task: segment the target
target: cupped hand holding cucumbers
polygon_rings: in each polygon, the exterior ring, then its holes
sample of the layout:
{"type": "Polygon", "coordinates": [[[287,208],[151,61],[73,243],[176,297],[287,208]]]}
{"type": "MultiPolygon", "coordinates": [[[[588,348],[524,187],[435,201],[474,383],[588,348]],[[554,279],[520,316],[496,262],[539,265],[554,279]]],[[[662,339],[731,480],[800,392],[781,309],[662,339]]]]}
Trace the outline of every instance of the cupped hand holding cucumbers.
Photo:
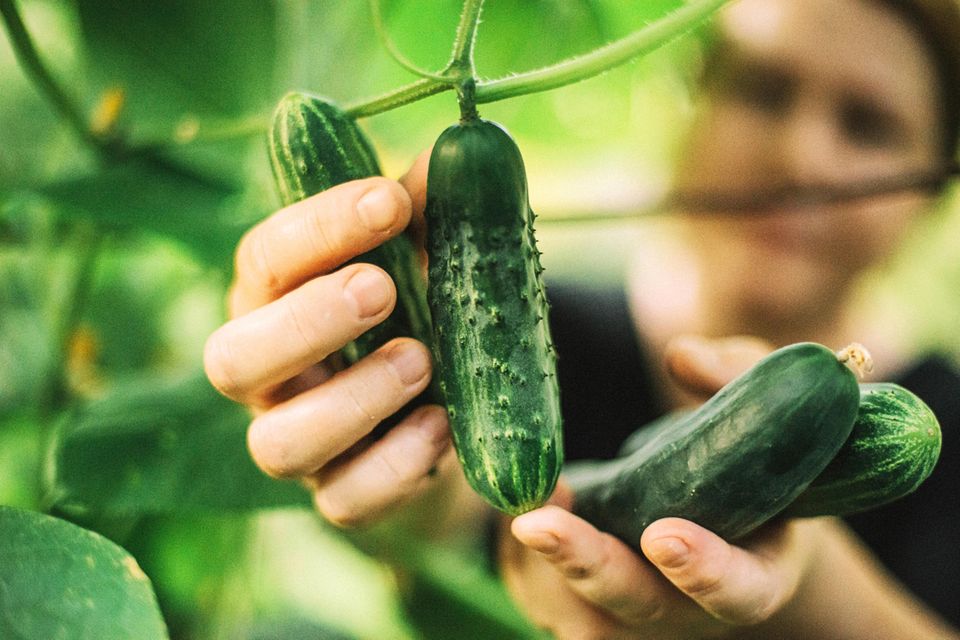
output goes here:
{"type": "MultiPolygon", "coordinates": [[[[563,476],[549,505],[522,515],[502,526],[499,553],[502,573],[515,598],[535,622],[562,638],[656,638],[662,640],[713,637],[760,638],[805,638],[818,627],[812,611],[828,617],[840,611],[841,618],[823,623],[823,629],[844,628],[843,607],[851,589],[889,605],[878,624],[894,637],[938,637],[944,628],[896,614],[899,607],[911,607],[909,597],[895,583],[875,574],[860,543],[838,520],[830,518],[770,518],[773,512],[804,515],[844,514],[882,504],[910,492],[928,475],[939,454],[940,428],[924,403],[896,384],[863,384],[839,395],[859,398],[860,414],[852,426],[837,427],[849,435],[837,454],[828,453],[823,471],[809,474],[805,491],[780,491],[798,483],[778,473],[767,477],[763,486],[734,497],[736,482],[758,484],[756,474],[765,474],[762,450],[776,451],[777,444],[764,442],[763,430],[750,427],[747,442],[728,432],[720,437],[745,455],[733,465],[726,465],[720,440],[713,471],[704,474],[684,446],[683,432],[738,428],[736,412],[724,412],[724,402],[763,378],[776,376],[768,365],[820,357],[817,349],[801,344],[775,351],[760,340],[736,338],[705,340],[697,338],[673,341],[666,365],[677,381],[693,394],[712,397],[700,409],[653,423],[648,433],[639,432],[625,444],[621,459],[582,466],[572,477],[563,476]],[[697,478],[692,489],[701,496],[692,503],[677,490],[693,486],[678,467],[663,466],[664,458],[678,458],[697,478]],[[726,466],[736,474],[725,478],[723,487],[711,487],[710,474],[726,466]],[[761,495],[771,511],[745,504],[761,495]],[[712,529],[670,514],[689,513],[712,529]],[[625,461],[635,469],[625,474],[625,461]],[[744,526],[745,512],[753,522],[744,526]],[[668,476],[664,486],[656,476],[668,476]]],[[[757,406],[738,398],[752,420],[764,421],[759,406],[781,412],[774,399],[783,389],[757,398],[757,406]]],[[[852,372],[836,371],[836,378],[846,387],[852,372]]],[[[833,408],[819,419],[830,421],[837,417],[833,408]]],[[[802,369],[791,372],[793,380],[803,375],[802,369]]]]}
{"type": "Polygon", "coordinates": [[[271,476],[304,478],[314,490],[318,510],[330,521],[348,526],[379,517],[390,507],[422,493],[434,482],[431,471],[442,462],[451,445],[444,409],[428,404],[416,409],[376,442],[369,436],[378,423],[390,417],[428,388],[432,366],[428,349],[413,338],[396,337],[346,368],[339,350],[386,319],[396,305],[396,285],[383,269],[368,263],[346,263],[404,232],[416,207],[422,209],[423,171],[418,163],[409,176],[397,181],[377,176],[352,180],[284,207],[249,231],[237,249],[235,276],[229,299],[231,320],[210,337],[204,358],[210,380],[226,395],[250,406],[255,416],[249,430],[249,446],[254,459],[271,476]]]}

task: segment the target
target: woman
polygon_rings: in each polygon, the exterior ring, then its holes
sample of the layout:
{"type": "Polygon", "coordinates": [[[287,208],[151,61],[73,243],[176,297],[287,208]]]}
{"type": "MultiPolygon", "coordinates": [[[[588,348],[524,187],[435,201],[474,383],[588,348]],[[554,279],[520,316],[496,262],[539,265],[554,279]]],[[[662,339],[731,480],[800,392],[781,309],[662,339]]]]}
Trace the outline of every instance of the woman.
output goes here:
{"type": "MultiPolygon", "coordinates": [[[[955,154],[960,21],[952,0],[743,0],[724,12],[705,77],[704,102],[677,173],[678,192],[747,195],[760,211],[681,212],[688,249],[669,258],[670,272],[691,275],[664,287],[664,269],[637,268],[624,297],[551,287],[569,457],[609,456],[637,423],[717,389],[774,346],[802,339],[838,346],[856,340],[871,346],[880,369],[874,379],[906,380],[916,356],[902,349],[886,324],[858,314],[855,289],[863,274],[892,254],[932,196],[918,190],[842,203],[785,198],[765,202],[761,194],[810,185],[836,185],[942,167],[955,154]],[[596,424],[610,428],[598,438],[596,424]]],[[[234,318],[211,337],[206,354],[207,375],[224,394],[249,404],[257,415],[249,431],[250,452],[268,474],[301,477],[313,487],[318,510],[332,522],[348,526],[399,515],[433,536],[473,530],[490,512],[466,488],[452,456],[445,412],[437,407],[419,408],[373,445],[355,446],[371,429],[424,389],[430,378],[429,353],[419,342],[399,339],[349,369],[335,373],[326,356],[389,314],[396,291],[386,274],[369,265],[341,264],[403,230],[423,209],[425,169],[423,157],[399,183],[379,178],[348,183],[281,211],[248,233],[237,250],[237,274],[229,301],[234,318]]],[[[845,526],[832,519],[794,521],[766,528],[742,546],[732,546],[691,522],[670,518],[650,525],[637,548],[630,548],[565,511],[571,498],[562,483],[551,505],[502,524],[498,557],[507,585],[530,618],[564,638],[829,637],[947,637],[956,632],[887,574],[845,526]]],[[[960,417],[942,415],[946,444],[939,477],[956,483],[957,467],[948,444],[960,417]]],[[[935,361],[934,391],[956,398],[960,377],[935,361]]],[[[956,537],[958,515],[941,508],[943,532],[956,537]]],[[[887,549],[900,556],[915,543],[897,539],[887,549]]],[[[935,565],[957,557],[948,541],[935,565]]],[[[946,600],[940,615],[957,615],[946,600]]]]}

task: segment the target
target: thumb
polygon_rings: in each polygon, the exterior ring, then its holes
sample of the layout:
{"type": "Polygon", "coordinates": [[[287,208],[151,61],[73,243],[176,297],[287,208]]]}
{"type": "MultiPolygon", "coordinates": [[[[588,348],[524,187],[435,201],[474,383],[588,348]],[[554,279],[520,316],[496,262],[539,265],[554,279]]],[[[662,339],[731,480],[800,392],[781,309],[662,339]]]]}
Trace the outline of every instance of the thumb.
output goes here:
{"type": "MultiPolygon", "coordinates": [[[[641,550],[670,582],[717,619],[736,625],[754,624],[765,620],[784,605],[795,594],[799,581],[800,571],[798,563],[792,562],[787,553],[775,551],[784,545],[764,542],[765,553],[761,555],[729,544],[711,532],[689,521],[677,518],[665,518],[652,523],[641,536],[641,550]]],[[[768,535],[785,536],[785,530],[772,527],[768,535]]]]}
{"type": "Polygon", "coordinates": [[[665,347],[664,356],[666,368],[675,381],[689,391],[706,396],[711,396],[723,386],[744,372],[774,349],[773,345],[762,339],[750,336],[736,336],[721,338],[708,338],[700,336],[688,335],[673,338],[665,347]]]}

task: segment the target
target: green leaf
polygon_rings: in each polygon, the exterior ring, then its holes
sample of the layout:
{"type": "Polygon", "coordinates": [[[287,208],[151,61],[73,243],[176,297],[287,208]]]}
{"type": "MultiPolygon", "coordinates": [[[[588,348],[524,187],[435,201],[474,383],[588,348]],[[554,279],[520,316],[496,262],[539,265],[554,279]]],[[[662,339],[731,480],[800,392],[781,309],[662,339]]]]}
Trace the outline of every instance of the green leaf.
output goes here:
{"type": "Polygon", "coordinates": [[[168,637],[150,582],[132,556],[100,535],[59,519],[33,512],[0,506],[0,613],[0,637],[12,640],[48,640],[52,639],[91,640],[111,639],[160,640],[168,637]]]}
{"type": "Polygon", "coordinates": [[[516,607],[486,553],[483,541],[468,548],[457,548],[421,540],[404,533],[403,529],[385,529],[381,526],[370,529],[345,532],[345,536],[359,548],[376,557],[385,558],[398,571],[401,600],[407,621],[416,628],[418,638],[426,640],[443,640],[454,637],[468,640],[494,638],[501,640],[536,640],[545,637],[516,607]]]}
{"type": "Polygon", "coordinates": [[[158,164],[145,161],[129,161],[122,164],[112,165],[90,174],[67,178],[42,186],[37,190],[55,203],[64,215],[83,216],[107,228],[129,230],[145,229],[179,241],[205,263],[226,268],[237,242],[250,221],[243,216],[244,206],[240,195],[228,186],[170,164],[158,164]]]}
{"type": "Polygon", "coordinates": [[[126,96],[126,118],[136,125],[135,137],[144,132],[151,137],[167,133],[186,115],[243,115],[268,110],[278,92],[274,79],[278,38],[275,3],[258,0],[170,0],[163,2],[129,2],[114,0],[76,0],[92,83],[97,89],[121,88],[126,96]]]}
{"type": "Polygon", "coordinates": [[[0,415],[0,504],[31,509],[39,509],[39,486],[43,430],[37,420],[32,416],[26,414],[6,416],[0,415]]]}
{"type": "Polygon", "coordinates": [[[63,424],[53,450],[49,499],[54,507],[81,516],[88,512],[109,516],[239,510],[310,504],[308,493],[297,482],[271,480],[254,465],[247,451],[245,433],[250,418],[245,409],[219,395],[201,375],[173,385],[159,386],[155,380],[135,381],[119,386],[109,395],[82,408],[63,424]]]}
{"type": "Polygon", "coordinates": [[[401,595],[409,623],[417,628],[418,636],[426,640],[443,640],[454,637],[464,640],[485,640],[492,637],[501,640],[532,640],[544,637],[518,611],[508,595],[502,582],[492,572],[485,572],[483,567],[462,557],[456,553],[442,548],[435,547],[415,559],[413,571],[406,578],[401,595]]]}

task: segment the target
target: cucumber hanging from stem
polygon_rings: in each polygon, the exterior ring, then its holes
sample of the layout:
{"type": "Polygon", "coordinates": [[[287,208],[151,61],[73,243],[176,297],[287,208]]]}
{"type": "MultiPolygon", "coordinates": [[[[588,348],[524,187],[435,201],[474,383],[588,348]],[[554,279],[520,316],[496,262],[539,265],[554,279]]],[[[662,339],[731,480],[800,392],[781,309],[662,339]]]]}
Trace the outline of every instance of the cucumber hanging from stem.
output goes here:
{"type": "Polygon", "coordinates": [[[501,126],[481,118],[467,104],[460,122],[446,129],[435,143],[429,163],[426,212],[429,263],[428,298],[434,326],[433,344],[440,389],[448,409],[455,448],[467,479],[475,491],[496,508],[515,515],[543,505],[554,489],[563,459],[562,429],[555,357],[548,321],[548,307],[529,203],[524,163],[516,143],[501,126]]]}

